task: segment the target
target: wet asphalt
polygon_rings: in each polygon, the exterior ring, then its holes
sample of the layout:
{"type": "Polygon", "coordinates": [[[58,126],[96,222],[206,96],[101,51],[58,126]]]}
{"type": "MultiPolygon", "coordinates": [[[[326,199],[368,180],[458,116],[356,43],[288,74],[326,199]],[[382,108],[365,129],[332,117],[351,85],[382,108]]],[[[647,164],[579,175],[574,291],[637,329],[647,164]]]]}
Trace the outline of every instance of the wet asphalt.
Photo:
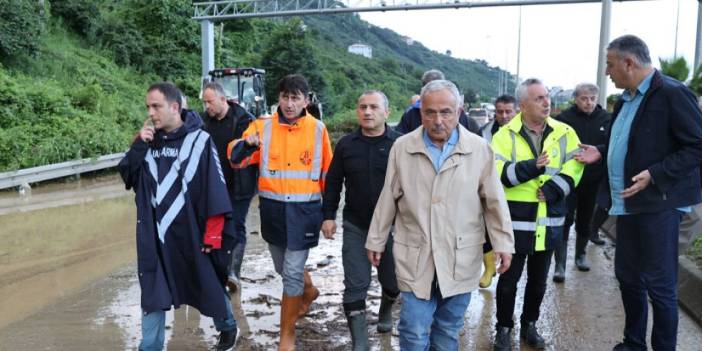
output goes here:
{"type": "MultiPolygon", "coordinates": [[[[133,201],[128,196],[62,206],[60,217],[75,222],[72,212],[98,211],[78,227],[89,227],[101,213],[124,213],[119,219],[92,230],[101,232],[92,239],[100,244],[101,251],[91,254],[81,238],[62,237],[62,251],[55,254],[62,257],[77,254],[76,258],[60,264],[33,264],[48,258],[53,252],[32,257],[31,249],[16,258],[7,247],[0,249],[0,297],[5,318],[0,320],[0,350],[136,350],[140,336],[139,287],[135,272],[133,243],[123,244],[133,238],[133,201]],[[18,274],[24,267],[33,267],[31,276],[18,274]],[[74,279],[88,275],[93,279],[74,279]]],[[[562,285],[549,281],[537,326],[547,341],[547,350],[610,350],[621,338],[624,317],[618,287],[613,272],[614,248],[610,241],[604,246],[589,245],[587,254],[592,266],[591,272],[580,272],[575,269],[572,255],[574,235],[571,235],[566,281],[562,285]]],[[[259,224],[257,205],[254,201],[248,218],[249,240],[243,267],[242,290],[232,296],[240,331],[237,350],[274,350],[276,346],[282,282],[275,272],[265,244],[258,233],[259,224]]],[[[341,261],[341,232],[333,240],[321,239],[319,247],[313,249],[307,263],[321,294],[306,318],[298,322],[298,350],[350,350],[350,340],[341,304],[343,288],[343,271],[341,261]]],[[[210,318],[200,316],[197,310],[185,306],[167,314],[167,350],[209,350],[216,344],[216,331],[210,318]]],[[[489,288],[474,291],[460,338],[462,350],[490,350],[496,321],[494,295],[496,279],[489,288]]],[[[391,334],[379,334],[375,332],[380,289],[375,279],[369,293],[368,313],[369,333],[373,350],[399,350],[396,330],[391,334]]],[[[677,350],[702,350],[702,329],[681,310],[677,350]]],[[[22,222],[37,225],[29,218],[51,215],[55,209],[34,209],[29,212],[0,216],[0,227],[13,226],[13,234],[22,235],[22,222]]],[[[523,278],[518,292],[515,320],[519,318],[524,282],[523,278]]],[[[530,350],[528,346],[520,346],[517,328],[513,333],[513,349],[530,350]]],[[[399,306],[395,306],[395,321],[399,313],[399,306]]],[[[0,234],[2,241],[10,235],[0,234]]]]}

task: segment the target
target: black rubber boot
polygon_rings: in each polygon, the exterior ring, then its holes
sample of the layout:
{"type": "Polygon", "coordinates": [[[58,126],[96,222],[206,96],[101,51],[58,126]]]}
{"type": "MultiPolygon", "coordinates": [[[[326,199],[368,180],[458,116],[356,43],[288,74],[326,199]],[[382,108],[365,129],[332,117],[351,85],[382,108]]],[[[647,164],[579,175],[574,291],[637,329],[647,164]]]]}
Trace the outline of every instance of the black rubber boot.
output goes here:
{"type": "Polygon", "coordinates": [[[393,327],[392,314],[392,307],[397,297],[390,297],[383,292],[381,299],[381,301],[378,313],[378,318],[377,331],[380,333],[384,333],[391,332],[393,327]]]}
{"type": "Polygon", "coordinates": [[[511,351],[511,328],[503,327],[497,327],[494,344],[493,351],[511,351]]]}
{"type": "Polygon", "coordinates": [[[554,268],[553,281],[557,283],[562,283],[565,279],[565,273],[567,253],[567,245],[564,243],[558,247],[554,251],[554,263],[555,267],[554,268]]]}
{"type": "Polygon", "coordinates": [[[603,240],[600,236],[598,231],[594,229],[589,239],[592,243],[596,245],[601,246],[605,244],[605,240],[603,240]]]}
{"type": "Polygon", "coordinates": [[[229,331],[222,331],[219,336],[218,343],[216,347],[216,351],[223,351],[232,350],[236,340],[237,332],[236,328],[229,331]]]}
{"type": "Polygon", "coordinates": [[[529,322],[523,322],[521,325],[520,335],[526,342],[530,346],[536,349],[540,350],[545,348],[545,340],[540,335],[537,330],[535,321],[531,321],[529,322]]]}
{"type": "Polygon", "coordinates": [[[352,341],[352,351],[366,351],[370,350],[368,333],[367,327],[366,316],[365,311],[350,311],[346,313],[348,326],[351,333],[352,341]]]}
{"type": "Polygon", "coordinates": [[[582,255],[577,255],[575,259],[575,263],[578,270],[581,271],[586,272],[590,270],[590,266],[586,257],[585,254],[580,254],[582,255]]]}

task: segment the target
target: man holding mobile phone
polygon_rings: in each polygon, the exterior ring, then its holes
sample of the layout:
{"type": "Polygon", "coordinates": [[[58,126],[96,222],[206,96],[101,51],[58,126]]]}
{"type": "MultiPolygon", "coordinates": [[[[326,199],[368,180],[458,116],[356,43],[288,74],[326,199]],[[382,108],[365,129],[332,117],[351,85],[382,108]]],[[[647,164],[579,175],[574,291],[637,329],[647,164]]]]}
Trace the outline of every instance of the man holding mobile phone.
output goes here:
{"type": "Polygon", "coordinates": [[[182,108],[182,93],[173,83],[161,82],[149,87],[145,99],[149,117],[118,167],[127,189],[133,189],[136,195],[137,216],[136,227],[137,267],[141,291],[142,335],[139,350],[163,350],[165,335],[165,311],[185,304],[197,308],[201,314],[211,317],[220,335],[216,350],[222,351],[231,349],[235,343],[237,327],[224,285],[228,274],[232,248],[236,243],[231,217],[231,207],[215,147],[209,134],[201,129],[202,121],[198,113],[182,108]]]}

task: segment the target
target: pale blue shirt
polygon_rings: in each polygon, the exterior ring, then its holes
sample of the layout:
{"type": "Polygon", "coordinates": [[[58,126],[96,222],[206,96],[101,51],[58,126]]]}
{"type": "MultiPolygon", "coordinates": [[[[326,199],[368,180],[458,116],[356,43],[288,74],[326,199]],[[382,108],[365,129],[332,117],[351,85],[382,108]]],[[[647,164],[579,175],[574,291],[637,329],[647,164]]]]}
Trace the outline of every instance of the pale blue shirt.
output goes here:
{"type": "MultiPolygon", "coordinates": [[[[628,150],[628,144],[632,122],[643,99],[643,97],[650,87],[651,81],[653,76],[653,72],[644,78],[637,88],[635,95],[633,97],[629,90],[625,90],[622,95],[624,102],[618,115],[612,126],[607,155],[607,165],[612,205],[609,211],[609,215],[623,215],[630,214],[625,210],[624,200],[621,196],[621,192],[625,189],[625,176],[624,169],[625,161],[628,150]]],[[[689,207],[677,209],[683,211],[689,211],[689,207]]]]}
{"type": "Polygon", "coordinates": [[[612,205],[609,211],[609,215],[622,215],[627,214],[624,204],[624,200],[620,194],[625,188],[625,180],[624,167],[626,155],[628,151],[628,142],[632,123],[644,95],[650,87],[653,71],[641,82],[637,88],[636,93],[632,96],[630,90],[625,90],[622,95],[624,102],[616,119],[612,126],[608,149],[607,160],[607,165],[610,187],[610,194],[612,201],[612,205]]]}
{"type": "Polygon", "coordinates": [[[457,142],[459,137],[458,128],[455,128],[452,132],[447,142],[440,148],[431,142],[427,133],[426,130],[423,130],[423,139],[426,146],[435,169],[438,172],[444,162],[448,157],[452,151],[457,142]]]}

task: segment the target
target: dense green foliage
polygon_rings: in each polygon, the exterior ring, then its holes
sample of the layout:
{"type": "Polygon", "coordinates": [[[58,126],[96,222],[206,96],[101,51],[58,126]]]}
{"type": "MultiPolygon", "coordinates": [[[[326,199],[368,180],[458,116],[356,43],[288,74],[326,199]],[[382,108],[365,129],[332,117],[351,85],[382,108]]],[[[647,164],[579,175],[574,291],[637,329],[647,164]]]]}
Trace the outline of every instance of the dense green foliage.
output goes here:
{"type": "Polygon", "coordinates": [[[92,157],[124,150],[144,116],[142,106],[143,77],[129,70],[120,68],[107,58],[97,55],[92,51],[78,46],[75,40],[69,38],[65,32],[58,31],[43,38],[41,45],[42,49],[35,57],[24,60],[21,69],[8,70],[0,67],[0,169],[9,170],[59,162],[77,158],[92,157]]]}
{"type": "Polygon", "coordinates": [[[661,68],[661,72],[666,75],[670,76],[682,82],[685,82],[690,72],[686,61],[684,57],[677,57],[667,60],[663,59],[659,59],[660,64],[661,68]]]}
{"type": "Polygon", "coordinates": [[[266,68],[267,78],[270,83],[266,87],[266,93],[269,99],[273,100],[277,99],[276,82],[291,72],[300,72],[304,73],[310,85],[315,90],[319,92],[325,91],[325,82],[322,77],[317,60],[316,61],[315,49],[310,40],[307,32],[302,22],[298,17],[293,19],[277,27],[270,34],[267,45],[262,54],[261,66],[266,68]]]}
{"type": "MultiPolygon", "coordinates": [[[[661,68],[661,72],[666,75],[670,76],[684,83],[686,82],[687,78],[690,74],[690,69],[684,57],[680,57],[674,58],[668,60],[660,59],[661,68]]],[[[698,97],[702,96],[702,65],[701,65],[693,69],[692,76],[686,84],[698,97]]]]}
{"type": "Polygon", "coordinates": [[[691,78],[689,82],[688,81],[688,86],[698,97],[702,95],[702,65],[700,65],[694,70],[691,78]]]}
{"type": "Polygon", "coordinates": [[[47,8],[43,8],[38,1],[0,0],[0,42],[0,57],[8,57],[31,56],[35,54],[39,47],[38,39],[44,29],[46,12],[47,8]]]}
{"type": "MultiPolygon", "coordinates": [[[[28,1],[0,0],[0,118],[0,171],[28,167],[125,150],[144,119],[143,96],[146,86],[159,79],[174,81],[190,98],[191,106],[199,109],[198,97],[200,85],[200,25],[191,19],[193,8],[191,0],[125,0],[117,2],[108,0],[60,0],[28,1]]],[[[410,43],[394,32],[368,24],[354,14],[327,16],[310,16],[301,18],[236,20],[216,24],[216,66],[221,67],[259,67],[267,70],[267,87],[269,102],[274,103],[277,97],[274,91],[277,80],[287,73],[305,74],[324,105],[325,119],[335,136],[355,126],[355,101],[361,92],[368,89],[380,89],[388,95],[395,120],[407,106],[409,97],[419,91],[421,73],[430,68],[438,68],[459,85],[468,100],[486,99],[497,94],[496,87],[500,70],[480,61],[459,60],[430,50],[419,43],[410,43]],[[369,44],[373,49],[373,59],[347,53],[347,47],[353,43],[369,44]]]]}

